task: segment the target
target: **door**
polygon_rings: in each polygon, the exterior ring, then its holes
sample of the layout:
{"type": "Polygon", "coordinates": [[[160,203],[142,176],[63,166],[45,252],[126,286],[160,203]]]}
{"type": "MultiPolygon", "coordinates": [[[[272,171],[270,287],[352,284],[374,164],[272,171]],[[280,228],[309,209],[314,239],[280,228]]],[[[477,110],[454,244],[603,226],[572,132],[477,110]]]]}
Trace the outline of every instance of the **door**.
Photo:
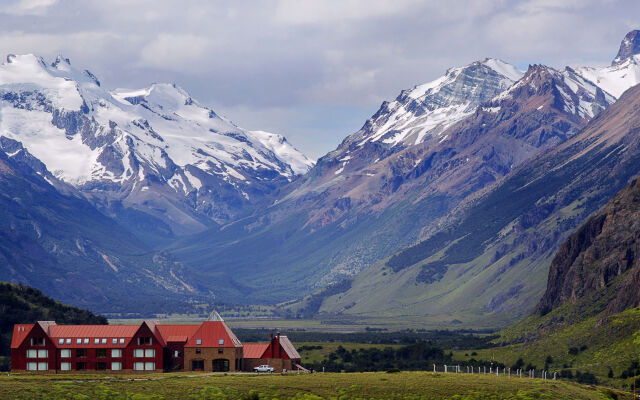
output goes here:
{"type": "Polygon", "coordinates": [[[212,371],[215,372],[228,372],[229,370],[229,360],[227,359],[217,359],[212,361],[212,371]]]}

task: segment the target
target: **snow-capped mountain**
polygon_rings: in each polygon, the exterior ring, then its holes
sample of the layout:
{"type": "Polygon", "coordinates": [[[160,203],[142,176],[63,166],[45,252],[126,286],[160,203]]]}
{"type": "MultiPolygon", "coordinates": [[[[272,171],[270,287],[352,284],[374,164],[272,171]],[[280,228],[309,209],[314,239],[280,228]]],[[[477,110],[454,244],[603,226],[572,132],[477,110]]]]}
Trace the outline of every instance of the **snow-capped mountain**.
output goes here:
{"type": "Polygon", "coordinates": [[[224,222],[242,213],[249,207],[263,201],[273,191],[309,169],[314,163],[290,145],[283,136],[265,132],[244,130],[197,102],[186,92],[175,85],[158,83],[144,89],[106,91],[90,71],[73,68],[68,59],[60,56],[51,64],[33,55],[9,55],[0,68],[0,135],[19,141],[57,177],[75,186],[104,211],[115,213],[123,208],[131,208],[143,213],[134,217],[139,222],[162,224],[175,234],[201,230],[212,221],[224,222]]]}
{"type": "Polygon", "coordinates": [[[616,57],[612,62],[611,66],[601,68],[593,67],[579,67],[574,70],[617,98],[625,91],[631,87],[640,83],[640,30],[635,30],[628,33],[622,41],[616,57]]]}

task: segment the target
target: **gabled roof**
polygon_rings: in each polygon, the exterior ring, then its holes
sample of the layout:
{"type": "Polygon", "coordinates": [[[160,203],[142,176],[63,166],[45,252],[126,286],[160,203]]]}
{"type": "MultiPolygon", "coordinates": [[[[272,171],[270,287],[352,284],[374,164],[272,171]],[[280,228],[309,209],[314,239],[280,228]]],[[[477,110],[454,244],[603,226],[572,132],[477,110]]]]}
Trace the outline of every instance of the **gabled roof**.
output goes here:
{"type": "Polygon", "coordinates": [[[156,328],[166,343],[167,342],[185,342],[197,332],[201,325],[165,325],[157,324],[156,328]]]}
{"type": "Polygon", "coordinates": [[[22,343],[31,331],[35,324],[15,324],[14,327],[12,339],[11,344],[11,349],[19,348],[22,343]]]}
{"type": "Polygon", "coordinates": [[[269,346],[269,343],[244,343],[243,348],[243,358],[256,359],[264,358],[262,357],[269,346]]]}
{"type": "Polygon", "coordinates": [[[125,347],[137,332],[141,325],[57,325],[49,327],[49,336],[57,347],[62,348],[68,348],[99,347],[112,348],[125,347]],[[83,339],[82,344],[77,344],[77,338],[83,339]],[[96,338],[100,339],[100,343],[95,345],[94,341],[96,338]],[[59,344],[59,339],[65,339],[64,344],[59,344]],[[84,344],[85,337],[89,339],[88,343],[84,344]],[[107,339],[105,344],[102,343],[102,338],[107,339]],[[123,344],[119,342],[121,338],[125,339],[123,344]],[[71,343],[67,344],[66,339],[71,339],[71,343]],[[113,344],[113,338],[117,339],[117,343],[113,344]]]}
{"type": "Polygon", "coordinates": [[[205,321],[200,325],[198,329],[189,339],[185,345],[185,347],[242,347],[242,344],[228,326],[222,321],[205,321]],[[223,344],[220,344],[220,339],[223,339],[223,344]],[[197,344],[198,340],[200,340],[201,344],[197,344]]]}
{"type": "Polygon", "coordinates": [[[291,360],[292,359],[301,359],[301,357],[290,340],[289,340],[287,336],[279,336],[279,341],[281,346],[285,351],[291,360]]]}

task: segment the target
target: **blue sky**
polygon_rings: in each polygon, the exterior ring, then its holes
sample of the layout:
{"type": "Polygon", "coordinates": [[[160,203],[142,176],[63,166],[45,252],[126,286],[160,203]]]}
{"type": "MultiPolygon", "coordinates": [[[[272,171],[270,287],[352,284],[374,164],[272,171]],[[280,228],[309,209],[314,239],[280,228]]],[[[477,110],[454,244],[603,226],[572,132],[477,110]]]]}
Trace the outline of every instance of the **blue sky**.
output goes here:
{"type": "Polygon", "coordinates": [[[435,79],[450,67],[462,65],[487,57],[500,58],[524,69],[529,63],[540,63],[552,66],[608,64],[614,56],[625,33],[640,26],[640,2],[636,0],[494,0],[419,1],[415,0],[316,0],[225,1],[121,0],[7,0],[0,3],[0,53],[35,53],[50,60],[60,53],[68,57],[75,66],[92,70],[107,88],[148,86],[152,82],[173,82],[187,90],[200,102],[210,106],[242,127],[283,133],[297,148],[315,158],[336,147],[343,138],[359,129],[384,100],[392,100],[403,89],[435,79]]]}

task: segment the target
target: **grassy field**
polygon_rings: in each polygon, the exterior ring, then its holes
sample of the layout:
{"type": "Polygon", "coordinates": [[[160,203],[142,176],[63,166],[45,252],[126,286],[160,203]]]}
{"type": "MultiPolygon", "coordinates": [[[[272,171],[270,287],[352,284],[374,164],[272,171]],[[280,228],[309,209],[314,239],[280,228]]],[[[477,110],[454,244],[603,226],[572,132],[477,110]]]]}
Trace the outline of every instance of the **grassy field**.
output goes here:
{"type": "Polygon", "coordinates": [[[328,399],[350,400],[355,399],[394,399],[401,400],[454,399],[465,400],[478,399],[485,400],[512,399],[632,399],[630,395],[603,388],[556,381],[499,377],[488,375],[451,374],[420,372],[394,373],[312,374],[288,375],[257,375],[249,374],[227,375],[195,375],[187,373],[140,375],[13,375],[0,377],[0,399],[68,399],[72,400],[105,399],[115,400],[208,399],[281,399],[311,400],[328,399]]]}

